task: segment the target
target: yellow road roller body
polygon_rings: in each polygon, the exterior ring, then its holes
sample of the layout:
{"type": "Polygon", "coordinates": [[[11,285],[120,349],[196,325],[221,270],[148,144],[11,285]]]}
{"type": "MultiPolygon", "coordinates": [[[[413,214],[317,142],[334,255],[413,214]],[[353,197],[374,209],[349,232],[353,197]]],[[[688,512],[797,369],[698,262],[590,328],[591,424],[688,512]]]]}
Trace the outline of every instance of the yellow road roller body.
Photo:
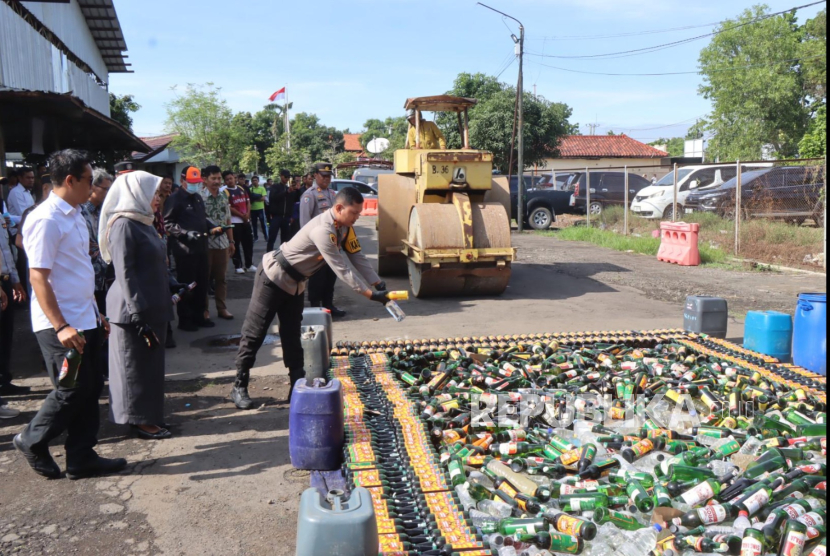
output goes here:
{"type": "Polygon", "coordinates": [[[395,152],[395,174],[379,176],[379,209],[378,224],[379,240],[378,269],[382,276],[409,274],[412,291],[416,297],[475,295],[497,295],[503,293],[509,282],[515,250],[511,245],[509,212],[509,191],[506,184],[495,183],[492,178],[492,153],[469,149],[467,121],[467,110],[476,100],[445,96],[408,99],[405,108],[416,111],[416,122],[420,122],[420,111],[457,112],[464,148],[457,150],[421,150],[417,144],[395,152]]]}

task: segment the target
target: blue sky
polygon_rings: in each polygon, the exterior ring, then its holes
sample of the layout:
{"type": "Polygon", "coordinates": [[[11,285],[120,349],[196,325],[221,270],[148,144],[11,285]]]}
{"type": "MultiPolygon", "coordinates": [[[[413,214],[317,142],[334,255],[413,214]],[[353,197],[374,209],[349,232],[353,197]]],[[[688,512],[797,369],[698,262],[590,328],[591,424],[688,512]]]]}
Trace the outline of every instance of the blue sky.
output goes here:
{"type": "MultiPolygon", "coordinates": [[[[167,103],[187,84],[215,83],[234,111],[258,111],[272,93],[285,85],[295,110],[318,114],[324,124],[359,131],[366,119],[402,115],[405,98],[446,92],[459,72],[501,74],[501,80],[515,83],[518,67],[515,62],[505,69],[515,49],[509,34],[518,33],[518,25],[467,0],[309,0],[294,2],[266,0],[116,0],[115,4],[126,39],[133,74],[112,74],[110,88],[116,94],[133,94],[142,107],[134,116],[134,131],[141,136],[163,134],[167,103]]],[[[658,52],[603,61],[545,58],[538,55],[570,56],[623,51],[676,41],[710,32],[711,27],[616,38],[595,37],[709,24],[736,16],[752,3],[729,0],[488,0],[488,4],[523,21],[527,36],[525,86],[550,100],[568,103],[573,109],[572,121],[580,123],[583,133],[589,132],[586,124],[599,122],[598,134],[613,129],[649,143],[661,136],[683,135],[689,125],[709,111],[709,103],[697,94],[699,75],[645,77],[584,75],[552,69],[541,64],[594,72],[643,73],[695,71],[699,50],[708,43],[708,38],[658,52]]],[[[771,11],[783,10],[809,1],[768,0],[771,11]]],[[[799,22],[813,16],[822,5],[799,11],[799,22]]]]}

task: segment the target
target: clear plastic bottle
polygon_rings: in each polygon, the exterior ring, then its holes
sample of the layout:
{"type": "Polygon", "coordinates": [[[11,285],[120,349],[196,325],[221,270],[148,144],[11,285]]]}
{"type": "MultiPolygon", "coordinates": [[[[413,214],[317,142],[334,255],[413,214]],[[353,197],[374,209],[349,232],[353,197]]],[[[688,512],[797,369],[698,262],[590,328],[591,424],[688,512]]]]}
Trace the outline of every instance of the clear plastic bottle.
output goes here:
{"type": "Polygon", "coordinates": [[[759,451],[762,447],[764,445],[762,441],[753,436],[749,436],[738,453],[742,455],[757,455],[759,451]]]}
{"type": "Polygon", "coordinates": [[[398,322],[402,322],[406,317],[406,315],[395,301],[390,301],[385,304],[386,309],[394,319],[398,322]]]}
{"type": "Polygon", "coordinates": [[[658,536],[663,528],[659,525],[655,524],[651,527],[639,530],[630,535],[628,539],[616,552],[619,556],[646,556],[656,547],[658,536]]]}

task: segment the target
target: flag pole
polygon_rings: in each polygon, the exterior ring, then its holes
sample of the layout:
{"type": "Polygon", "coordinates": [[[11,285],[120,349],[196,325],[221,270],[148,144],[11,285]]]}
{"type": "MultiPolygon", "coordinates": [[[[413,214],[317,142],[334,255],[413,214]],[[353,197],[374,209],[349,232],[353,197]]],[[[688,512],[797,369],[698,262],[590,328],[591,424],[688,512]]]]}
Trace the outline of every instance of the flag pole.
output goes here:
{"type": "Polygon", "coordinates": [[[287,95],[287,85],[285,88],[285,127],[287,135],[287,147],[290,152],[290,148],[291,150],[290,129],[289,106],[287,95]]]}

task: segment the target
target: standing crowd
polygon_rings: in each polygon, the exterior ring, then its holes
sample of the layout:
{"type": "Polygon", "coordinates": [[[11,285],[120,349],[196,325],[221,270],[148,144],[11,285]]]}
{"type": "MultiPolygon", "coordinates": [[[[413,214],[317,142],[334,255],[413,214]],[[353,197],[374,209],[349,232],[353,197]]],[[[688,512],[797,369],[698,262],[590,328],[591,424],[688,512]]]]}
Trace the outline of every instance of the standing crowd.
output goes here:
{"type": "MultiPolygon", "coordinates": [[[[12,383],[11,360],[15,305],[30,304],[32,326],[53,388],[34,417],[12,442],[36,473],[52,479],[62,475],[48,448],[49,442],[66,431],[66,477],[74,479],[116,472],[128,465],[123,458],[102,458],[95,451],[99,426],[98,399],[108,378],[111,421],[130,427],[138,438],[161,439],[171,436],[164,412],[165,347],[174,347],[171,324],[176,306],[179,330],[192,331],[216,326],[210,317],[209,298],[213,296],[218,318],[234,319],[226,305],[228,260],[232,260],[237,274],[256,273],[253,293],[242,328],[236,379],[230,397],[240,410],[254,406],[247,390],[251,367],[274,318],[278,316],[283,358],[289,370],[291,390],[304,373],[300,333],[306,281],[311,305],[327,307],[335,317],[346,314],[333,305],[334,284],[338,277],[366,298],[387,304],[386,287],[363,254],[353,228],[364,205],[360,193],[349,187],[336,194],[330,188],[333,168],[325,163],[316,165],[313,173],[294,178],[284,169],[275,184],[212,166],[185,169],[176,185],[173,179],[134,170],[130,162],[116,165],[117,178],[95,167],[86,152],[68,149],[51,154],[47,167],[40,169],[37,189],[34,169],[23,168],[1,184],[3,218],[0,253],[0,397],[26,394],[30,389],[12,383]],[[253,244],[261,238],[267,242],[267,251],[258,269],[253,260],[253,244]]],[[[19,413],[0,399],[0,418],[15,418],[19,413]]]]}

